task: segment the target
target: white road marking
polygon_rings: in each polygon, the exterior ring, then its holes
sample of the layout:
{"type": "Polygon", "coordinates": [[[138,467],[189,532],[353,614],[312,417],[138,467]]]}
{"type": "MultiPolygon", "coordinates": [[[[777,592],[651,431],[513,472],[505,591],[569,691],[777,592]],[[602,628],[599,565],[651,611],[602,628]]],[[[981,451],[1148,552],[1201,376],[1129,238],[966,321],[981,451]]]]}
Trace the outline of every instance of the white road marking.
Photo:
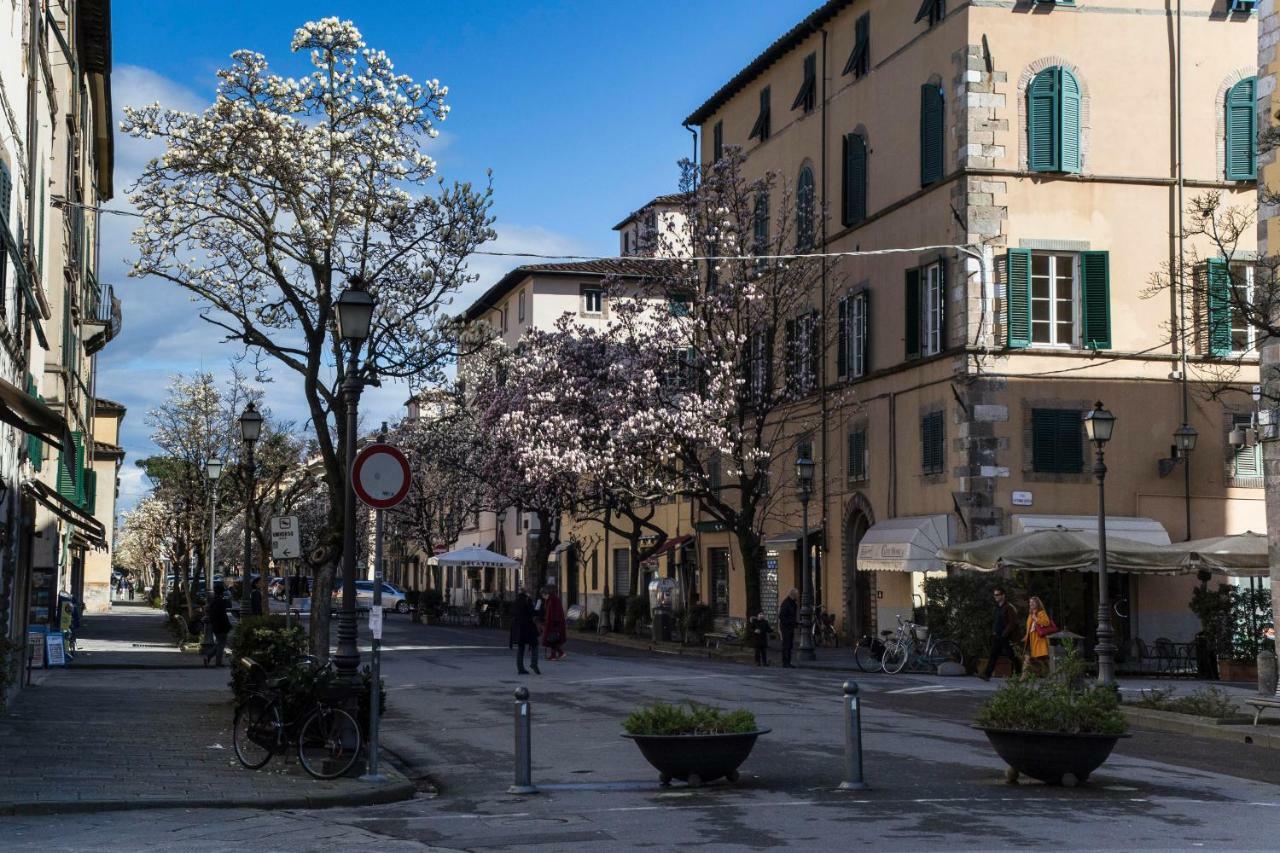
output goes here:
{"type": "Polygon", "coordinates": [[[888,694],[913,695],[959,691],[964,688],[936,685],[924,685],[913,687],[903,688],[887,691],[883,691],[888,694]]]}

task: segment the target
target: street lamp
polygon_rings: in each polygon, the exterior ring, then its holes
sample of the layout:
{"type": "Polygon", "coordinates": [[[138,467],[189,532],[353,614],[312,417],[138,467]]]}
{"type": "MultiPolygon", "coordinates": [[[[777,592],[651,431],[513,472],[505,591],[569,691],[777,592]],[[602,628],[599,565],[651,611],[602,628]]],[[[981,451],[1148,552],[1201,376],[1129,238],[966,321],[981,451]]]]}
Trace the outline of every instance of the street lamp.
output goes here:
{"type": "Polygon", "coordinates": [[[1197,430],[1184,421],[1174,432],[1174,444],[1178,457],[1183,460],[1184,482],[1184,501],[1186,540],[1190,541],[1192,537],[1191,516],[1190,483],[1191,478],[1189,453],[1195,449],[1198,436],[1197,430]]]}
{"type": "Polygon", "coordinates": [[[205,576],[205,584],[207,599],[212,595],[212,579],[216,564],[215,560],[216,552],[216,514],[218,481],[223,467],[223,462],[216,457],[208,460],[206,464],[206,474],[212,485],[210,545],[205,576]]]}
{"type": "Polygon", "coordinates": [[[1087,438],[1095,444],[1095,459],[1093,472],[1098,484],[1098,594],[1097,637],[1098,681],[1101,685],[1114,686],[1114,657],[1116,649],[1114,643],[1114,632],[1110,616],[1111,608],[1107,568],[1105,493],[1104,483],[1107,470],[1104,459],[1104,446],[1111,439],[1116,417],[1098,401],[1093,409],[1082,416],[1087,438]]]}
{"type": "Polygon", "coordinates": [[[808,504],[812,493],[815,463],[811,457],[811,449],[807,446],[802,446],[796,460],[797,495],[802,505],[802,542],[803,556],[801,585],[802,589],[799,619],[801,632],[799,649],[801,660],[810,661],[817,660],[813,643],[813,580],[811,572],[808,515],[808,504]]]}
{"type": "Polygon", "coordinates": [[[356,455],[358,404],[363,385],[358,375],[358,357],[360,346],[369,335],[375,303],[362,278],[353,275],[334,305],[338,334],[348,345],[348,361],[341,388],[346,410],[345,439],[346,460],[345,464],[342,598],[337,631],[337,649],[333,660],[340,675],[352,681],[356,679],[360,659],[357,642],[355,567],[356,559],[356,498],[351,477],[356,455]]]}
{"type": "Polygon", "coordinates": [[[254,445],[260,436],[263,419],[262,415],[257,411],[255,403],[251,400],[239,419],[241,434],[246,450],[246,497],[244,553],[244,571],[242,587],[242,600],[241,611],[243,617],[252,614],[251,584],[253,503],[255,495],[255,476],[254,445]]]}

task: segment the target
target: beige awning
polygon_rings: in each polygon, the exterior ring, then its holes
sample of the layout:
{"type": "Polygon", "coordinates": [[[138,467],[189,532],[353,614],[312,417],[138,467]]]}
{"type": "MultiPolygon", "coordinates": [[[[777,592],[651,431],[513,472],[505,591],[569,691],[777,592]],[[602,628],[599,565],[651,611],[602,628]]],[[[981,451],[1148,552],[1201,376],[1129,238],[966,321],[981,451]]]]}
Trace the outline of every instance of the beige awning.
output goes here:
{"type": "MultiPolygon", "coordinates": [[[[1011,532],[1015,534],[1058,529],[1078,533],[1097,534],[1097,515],[1052,515],[1014,514],[1011,518],[1011,532]]],[[[1116,538],[1154,545],[1167,545],[1172,541],[1161,523],[1151,518],[1114,516],[1108,515],[1106,521],[1107,539],[1116,538]]]]}
{"type": "MultiPolygon", "coordinates": [[[[1016,570],[1025,571],[1051,571],[1055,570],[1096,571],[1099,551],[1099,539],[1095,534],[1058,528],[1038,530],[970,542],[938,550],[937,557],[949,564],[976,571],[1016,570]]],[[[1139,574],[1185,574],[1191,570],[1176,549],[1111,535],[1108,524],[1107,557],[1109,570],[1139,574]]]]}
{"type": "Polygon", "coordinates": [[[936,554],[954,540],[954,521],[949,514],[895,518],[879,522],[870,527],[858,544],[857,569],[865,571],[891,571],[924,572],[945,570],[945,564],[936,554]]]}

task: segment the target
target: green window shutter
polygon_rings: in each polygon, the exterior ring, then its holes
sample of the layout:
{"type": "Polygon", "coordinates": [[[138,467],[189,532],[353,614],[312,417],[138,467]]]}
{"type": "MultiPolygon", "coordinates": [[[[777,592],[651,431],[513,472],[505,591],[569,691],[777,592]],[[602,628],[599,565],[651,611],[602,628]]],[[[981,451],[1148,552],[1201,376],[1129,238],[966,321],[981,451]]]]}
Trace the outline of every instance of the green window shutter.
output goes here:
{"type": "Polygon", "coordinates": [[[843,160],[844,176],[842,192],[842,222],[846,227],[855,225],[866,219],[867,197],[867,154],[865,138],[859,134],[851,133],[843,137],[843,160]]]}
{"type": "Polygon", "coordinates": [[[1249,78],[1234,85],[1226,97],[1225,132],[1225,175],[1228,180],[1252,180],[1257,178],[1256,162],[1257,152],[1256,78],[1249,78]]]}
{"type": "Polygon", "coordinates": [[[1083,455],[1081,434],[1082,426],[1081,413],[1075,410],[1051,409],[1032,409],[1032,450],[1033,470],[1042,473],[1080,473],[1083,469],[1083,455]]]}
{"type": "Polygon", "coordinates": [[[842,77],[852,73],[857,80],[869,71],[869,35],[870,15],[869,11],[860,16],[855,23],[855,42],[854,47],[841,73],[842,77]]]}
{"type": "Polygon", "coordinates": [[[12,192],[12,180],[10,171],[4,162],[0,160],[0,228],[7,228],[12,192]]]}
{"type": "Polygon", "coordinates": [[[62,497],[76,504],[80,504],[80,486],[82,477],[78,472],[83,470],[83,436],[80,431],[71,432],[73,443],[69,457],[65,449],[59,454],[59,461],[57,481],[57,490],[62,497]]]}
{"type": "MultiPolygon", "coordinates": [[[[44,446],[43,440],[35,436],[27,436],[27,453],[28,459],[34,470],[38,472],[42,469],[44,446]]],[[[28,373],[26,387],[27,393],[38,400],[42,400],[39,394],[37,385],[33,376],[28,373]]]]}
{"type": "Polygon", "coordinates": [[[75,458],[75,503],[83,505],[85,497],[85,465],[86,457],[84,435],[80,432],[74,432],[73,437],[76,451],[75,458]]]}
{"type": "Polygon", "coordinates": [[[1059,109],[1058,86],[1059,68],[1047,68],[1034,77],[1027,91],[1028,168],[1033,171],[1058,171],[1060,147],[1057,138],[1059,109]]]}
{"type": "Polygon", "coordinates": [[[785,361],[784,380],[788,390],[792,390],[798,379],[797,327],[796,320],[788,319],[785,324],[785,361]]]}
{"type": "Polygon", "coordinates": [[[1208,347],[1210,355],[1219,357],[1229,355],[1232,349],[1231,318],[1231,282],[1228,264],[1225,259],[1210,259],[1207,264],[1208,270],[1208,347]]]}
{"type": "Polygon", "coordinates": [[[870,290],[863,290],[860,295],[862,310],[860,350],[862,371],[861,375],[865,376],[871,372],[870,353],[870,335],[872,327],[870,312],[870,290]]]}
{"type": "Polygon", "coordinates": [[[921,307],[920,303],[921,277],[919,268],[915,268],[906,270],[905,281],[905,354],[907,359],[912,359],[920,356],[921,307]]]}
{"type": "Polygon", "coordinates": [[[944,118],[945,112],[944,95],[940,85],[926,84],[921,87],[920,151],[921,186],[927,186],[942,179],[944,168],[944,118]]]}
{"type": "Polygon", "coordinates": [[[1079,83],[1070,71],[1059,68],[1059,103],[1058,126],[1060,142],[1060,168],[1062,172],[1077,173],[1081,171],[1080,121],[1081,99],[1079,83]]]}
{"type": "Polygon", "coordinates": [[[837,350],[837,376],[842,378],[846,376],[849,357],[849,299],[841,298],[838,303],[837,350]]]}
{"type": "Polygon", "coordinates": [[[847,451],[848,456],[847,463],[847,475],[850,480],[866,480],[866,433],[864,429],[853,430],[848,434],[847,451]]]}
{"type": "Polygon", "coordinates": [[[97,475],[95,471],[91,470],[85,470],[85,498],[83,506],[86,511],[92,514],[95,510],[96,506],[96,489],[97,475]]]}
{"type": "Polygon", "coordinates": [[[1006,264],[1006,273],[1005,300],[1006,318],[1005,323],[1007,347],[1017,349],[1029,347],[1031,342],[1030,293],[1030,283],[1031,251],[1026,249],[1011,249],[1007,251],[1006,264]]]}
{"type": "Polygon", "coordinates": [[[927,474],[943,473],[945,462],[943,413],[939,412],[934,412],[923,417],[921,421],[922,463],[922,473],[927,474]]]}
{"type": "Polygon", "coordinates": [[[723,121],[717,121],[713,127],[713,162],[718,162],[723,156],[723,121]]]}
{"type": "Polygon", "coordinates": [[[1083,341],[1086,348],[1095,349],[1108,349],[1112,348],[1109,295],[1109,252],[1084,252],[1080,254],[1081,264],[1081,277],[1083,341]]]}

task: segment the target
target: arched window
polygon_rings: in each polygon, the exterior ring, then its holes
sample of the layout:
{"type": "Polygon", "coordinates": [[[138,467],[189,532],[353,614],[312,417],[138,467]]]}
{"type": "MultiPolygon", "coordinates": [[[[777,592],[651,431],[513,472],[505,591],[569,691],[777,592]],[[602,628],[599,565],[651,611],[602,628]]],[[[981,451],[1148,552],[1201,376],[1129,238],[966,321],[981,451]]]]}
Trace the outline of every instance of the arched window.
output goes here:
{"type": "Polygon", "coordinates": [[[796,232],[797,236],[796,245],[799,250],[807,250],[813,248],[815,232],[815,215],[814,206],[815,200],[814,177],[811,167],[806,164],[801,168],[797,182],[796,199],[796,232]]]}
{"type": "Polygon", "coordinates": [[[866,218],[867,197],[867,149],[865,137],[857,132],[844,135],[842,142],[843,175],[842,188],[842,224],[847,227],[858,224],[866,218]]]}
{"type": "Polygon", "coordinates": [[[1225,176],[1227,180],[1254,180],[1257,176],[1257,152],[1256,78],[1251,77],[1240,81],[1230,89],[1225,100],[1225,176]]]}
{"type": "Polygon", "coordinates": [[[920,174],[921,186],[928,186],[942,179],[944,169],[944,116],[945,108],[943,91],[940,85],[926,82],[921,88],[920,145],[920,174]]]}
{"type": "Polygon", "coordinates": [[[1080,118],[1081,95],[1079,82],[1070,71],[1059,65],[1042,71],[1034,77],[1027,89],[1027,116],[1028,166],[1032,171],[1077,173],[1081,171],[1080,118]]]}

